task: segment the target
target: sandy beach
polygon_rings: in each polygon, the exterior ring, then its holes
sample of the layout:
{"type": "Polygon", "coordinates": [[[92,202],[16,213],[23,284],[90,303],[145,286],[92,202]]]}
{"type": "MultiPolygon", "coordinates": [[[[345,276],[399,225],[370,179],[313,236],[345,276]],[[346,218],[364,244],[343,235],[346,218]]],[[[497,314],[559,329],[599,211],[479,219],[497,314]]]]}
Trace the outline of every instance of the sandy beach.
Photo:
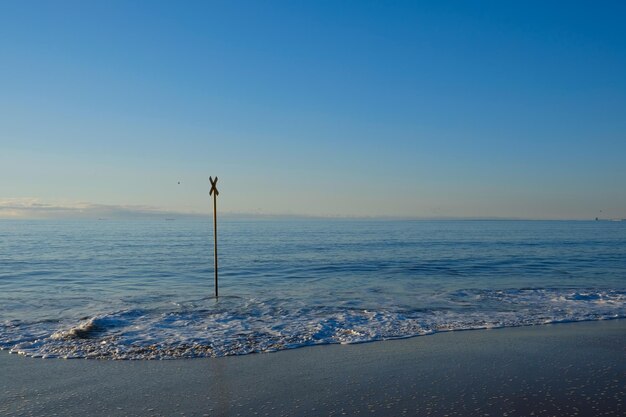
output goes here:
{"type": "Polygon", "coordinates": [[[124,361],[37,359],[0,352],[0,415],[36,415],[102,415],[275,416],[360,415],[385,416],[417,415],[446,416],[576,416],[623,415],[626,396],[626,320],[607,321],[444,333],[407,339],[352,345],[326,345],[271,353],[219,358],[159,361],[124,361]]]}

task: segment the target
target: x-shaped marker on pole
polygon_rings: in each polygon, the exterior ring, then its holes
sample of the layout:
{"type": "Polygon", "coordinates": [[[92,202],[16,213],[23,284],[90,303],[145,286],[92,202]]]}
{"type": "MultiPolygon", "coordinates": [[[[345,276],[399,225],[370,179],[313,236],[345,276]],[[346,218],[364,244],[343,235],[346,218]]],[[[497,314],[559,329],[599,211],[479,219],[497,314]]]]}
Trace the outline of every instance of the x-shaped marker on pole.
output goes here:
{"type": "Polygon", "coordinates": [[[216,196],[220,194],[219,193],[216,187],[217,181],[218,181],[218,177],[216,177],[214,181],[211,176],[209,178],[211,184],[210,195],[216,194],[216,196]]]}

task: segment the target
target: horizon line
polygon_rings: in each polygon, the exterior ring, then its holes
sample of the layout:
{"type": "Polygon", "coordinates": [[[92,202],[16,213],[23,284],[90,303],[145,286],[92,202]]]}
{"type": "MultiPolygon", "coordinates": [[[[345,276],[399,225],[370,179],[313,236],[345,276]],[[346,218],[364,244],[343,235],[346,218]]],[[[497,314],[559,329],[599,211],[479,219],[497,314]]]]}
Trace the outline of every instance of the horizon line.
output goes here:
{"type": "MultiPolygon", "coordinates": [[[[146,205],[104,204],[100,203],[82,202],[47,203],[35,198],[6,198],[0,200],[0,219],[7,220],[86,219],[102,220],[129,219],[179,218],[184,219],[211,217],[211,210],[199,212],[194,210],[181,211],[146,205]]],[[[490,216],[386,214],[376,215],[336,214],[288,213],[268,213],[257,211],[218,211],[218,215],[227,219],[285,219],[352,220],[402,220],[429,221],[444,220],[491,221],[538,221],[542,220],[551,221],[626,221],[626,215],[621,215],[603,218],[592,215],[588,217],[529,217],[498,215],[490,216]]]]}

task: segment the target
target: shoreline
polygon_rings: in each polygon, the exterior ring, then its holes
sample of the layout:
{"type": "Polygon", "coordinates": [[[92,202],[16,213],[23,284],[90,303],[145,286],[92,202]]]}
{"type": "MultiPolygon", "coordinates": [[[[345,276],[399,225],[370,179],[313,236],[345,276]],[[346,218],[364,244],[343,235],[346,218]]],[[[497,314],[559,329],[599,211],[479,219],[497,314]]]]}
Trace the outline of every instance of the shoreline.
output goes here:
{"type": "Polygon", "coordinates": [[[609,320],[462,331],[439,332],[431,335],[366,343],[319,345],[273,352],[235,356],[157,361],[120,361],[41,359],[0,352],[0,415],[207,415],[211,416],[348,415],[398,416],[405,415],[459,416],[484,415],[573,415],[588,416],[624,413],[626,398],[626,319],[609,320]]]}

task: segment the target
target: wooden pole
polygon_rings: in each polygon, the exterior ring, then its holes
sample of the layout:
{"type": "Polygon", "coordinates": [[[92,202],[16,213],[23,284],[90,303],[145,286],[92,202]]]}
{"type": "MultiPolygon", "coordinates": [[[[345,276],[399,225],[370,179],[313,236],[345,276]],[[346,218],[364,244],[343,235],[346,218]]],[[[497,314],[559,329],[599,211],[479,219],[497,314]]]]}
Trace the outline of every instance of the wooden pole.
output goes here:
{"type": "Polygon", "coordinates": [[[216,204],[216,192],[213,196],[214,216],[214,258],[215,280],[215,297],[218,298],[218,263],[217,240],[217,227],[216,204]]]}
{"type": "Polygon", "coordinates": [[[214,181],[210,176],[211,189],[209,194],[213,196],[213,201],[214,217],[213,215],[214,223],[214,260],[215,282],[215,297],[218,298],[218,261],[217,238],[217,219],[216,198],[219,193],[216,186],[218,180],[217,176],[214,181]]]}

